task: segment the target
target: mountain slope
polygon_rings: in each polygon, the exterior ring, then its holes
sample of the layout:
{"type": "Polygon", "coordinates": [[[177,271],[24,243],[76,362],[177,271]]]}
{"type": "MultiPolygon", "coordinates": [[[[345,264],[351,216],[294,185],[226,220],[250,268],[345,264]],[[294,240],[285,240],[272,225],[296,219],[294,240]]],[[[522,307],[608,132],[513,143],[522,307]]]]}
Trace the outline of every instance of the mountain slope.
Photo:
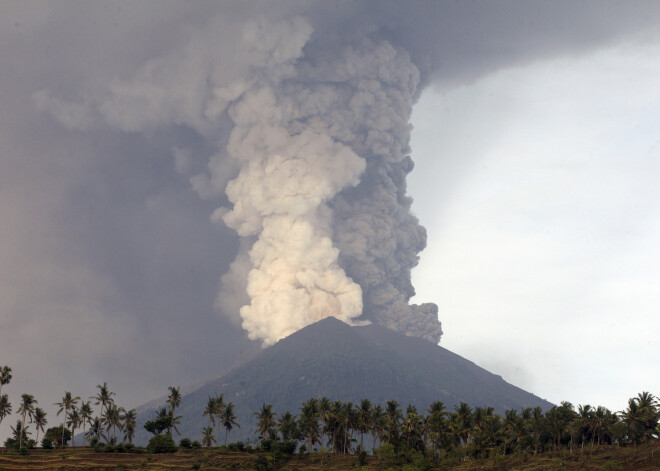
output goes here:
{"type": "MultiPolygon", "coordinates": [[[[265,403],[272,404],[277,415],[287,410],[297,414],[302,403],[312,397],[326,396],[333,400],[358,402],[363,398],[368,398],[374,403],[382,403],[394,399],[403,407],[412,403],[422,412],[433,400],[442,400],[450,411],[452,406],[462,401],[474,406],[493,406],[496,412],[530,406],[551,407],[550,403],[505,382],[502,378],[447,350],[422,339],[405,336],[385,328],[373,325],[358,327],[351,327],[334,318],[327,318],[297,332],[268,348],[223,376],[183,396],[182,406],[176,412],[182,417],[180,427],[181,437],[200,439],[202,427],[208,425],[208,417],[201,417],[209,397],[222,393],[225,401],[233,401],[240,428],[232,431],[228,440],[255,439],[256,420],[253,414],[265,403]]],[[[139,414],[137,443],[145,443],[149,437],[142,426],[145,420],[154,416],[154,410],[139,414]]]]}

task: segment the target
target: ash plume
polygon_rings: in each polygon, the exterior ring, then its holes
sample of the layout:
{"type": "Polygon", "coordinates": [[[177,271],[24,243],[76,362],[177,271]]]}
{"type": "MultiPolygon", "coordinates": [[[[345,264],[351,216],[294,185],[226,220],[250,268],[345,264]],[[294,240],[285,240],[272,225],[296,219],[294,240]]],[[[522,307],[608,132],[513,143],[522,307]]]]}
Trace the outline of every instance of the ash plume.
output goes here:
{"type": "MultiPolygon", "coordinates": [[[[209,158],[208,173],[192,176],[191,183],[202,198],[213,199],[224,193],[228,203],[213,212],[211,219],[236,231],[241,240],[237,258],[223,278],[215,306],[241,324],[250,337],[268,345],[322,318],[332,316],[351,324],[375,323],[438,343],[442,332],[435,304],[409,305],[414,292],[410,275],[426,242],[425,230],[410,211],[411,200],[406,193],[406,176],[413,168],[409,147],[411,110],[420,82],[420,73],[403,47],[364,28],[343,38],[314,28],[312,19],[295,15],[253,18],[248,12],[242,22],[219,17],[195,34],[185,46],[144,64],[131,79],[115,79],[103,96],[87,98],[81,103],[67,103],[42,90],[34,95],[36,105],[53,113],[69,128],[91,129],[100,122],[128,132],[150,133],[161,127],[186,124],[218,150],[209,158]]],[[[177,171],[186,173],[191,153],[181,146],[172,148],[177,171]]]]}
{"type": "MultiPolygon", "coordinates": [[[[369,321],[437,342],[441,334],[436,305],[409,306],[408,301],[414,293],[409,272],[416,265],[419,251],[425,247],[426,234],[410,211],[411,200],[406,195],[405,176],[413,168],[409,155],[410,114],[420,75],[406,52],[386,42],[366,39],[338,50],[327,50],[308,59],[299,48],[278,62],[264,64],[227,111],[234,124],[227,151],[240,167],[239,175],[227,184],[226,193],[234,207],[230,210],[220,209],[214,214],[243,237],[257,238],[246,254],[251,264],[246,287],[251,302],[240,308],[241,323],[251,337],[269,344],[323,317],[334,316],[349,323],[369,321]]],[[[301,18],[289,24],[289,45],[312,31],[301,18]]]]}

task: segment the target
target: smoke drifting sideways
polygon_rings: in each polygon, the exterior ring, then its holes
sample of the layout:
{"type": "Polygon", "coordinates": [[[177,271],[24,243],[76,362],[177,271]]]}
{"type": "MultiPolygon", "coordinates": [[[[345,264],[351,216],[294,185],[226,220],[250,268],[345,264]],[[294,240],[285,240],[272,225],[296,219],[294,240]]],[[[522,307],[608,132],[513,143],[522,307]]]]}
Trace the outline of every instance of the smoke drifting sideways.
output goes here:
{"type": "MultiPolygon", "coordinates": [[[[211,220],[234,229],[241,238],[240,251],[223,280],[216,302],[218,308],[243,326],[250,339],[259,339],[266,346],[322,318],[334,316],[350,324],[374,323],[438,343],[442,334],[435,304],[409,305],[414,292],[410,275],[426,242],[425,230],[411,213],[411,200],[406,194],[406,175],[413,169],[409,146],[411,112],[421,76],[406,50],[389,40],[365,33],[338,40],[337,35],[319,36],[308,17],[291,16],[282,18],[246,17],[244,21],[219,17],[192,35],[186,45],[143,65],[131,78],[113,81],[103,93],[87,96],[82,103],[67,103],[43,90],[33,96],[38,107],[52,112],[68,128],[88,129],[95,120],[128,132],[150,133],[154,129],[183,124],[195,130],[217,151],[209,158],[209,174],[195,175],[190,181],[202,198],[217,198],[223,191],[231,205],[216,209],[211,220]]],[[[175,148],[175,157],[187,154],[185,149],[175,148]]]]}

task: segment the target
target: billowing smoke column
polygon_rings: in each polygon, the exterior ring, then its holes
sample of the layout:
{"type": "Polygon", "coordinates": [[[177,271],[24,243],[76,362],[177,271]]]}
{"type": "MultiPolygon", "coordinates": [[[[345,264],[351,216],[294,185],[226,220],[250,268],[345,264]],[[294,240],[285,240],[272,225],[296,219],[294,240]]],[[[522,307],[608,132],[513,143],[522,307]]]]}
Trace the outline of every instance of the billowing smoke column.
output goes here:
{"type": "MultiPolygon", "coordinates": [[[[268,345],[324,317],[333,316],[352,324],[373,322],[410,335],[438,342],[442,333],[435,304],[408,305],[414,293],[410,275],[426,242],[426,233],[410,212],[411,200],[406,195],[406,176],[414,167],[409,156],[410,113],[421,75],[404,49],[365,31],[351,36],[315,32],[309,20],[295,15],[278,19],[254,19],[249,8],[243,20],[221,15],[193,34],[185,46],[143,64],[131,79],[117,79],[100,92],[91,90],[81,103],[68,103],[43,90],[34,94],[36,106],[52,113],[68,128],[87,129],[99,121],[127,132],[151,133],[158,128],[185,124],[218,151],[209,160],[209,174],[191,177],[192,184],[202,198],[213,198],[223,191],[231,204],[216,210],[211,219],[234,229],[241,239],[238,255],[223,279],[216,306],[246,329],[249,336],[268,345]]],[[[177,169],[185,169],[189,156],[186,149],[174,148],[177,169]]]]}
{"type": "MultiPolygon", "coordinates": [[[[247,86],[233,85],[240,94],[228,108],[234,124],[227,151],[240,167],[239,175],[227,184],[226,191],[234,209],[215,212],[241,236],[256,240],[226,279],[243,279],[247,262],[249,266],[246,288],[250,303],[240,308],[241,323],[251,337],[269,344],[323,317],[334,316],[349,323],[369,321],[436,342],[442,333],[435,304],[407,305],[414,292],[409,274],[426,242],[426,233],[410,213],[411,200],[406,195],[405,177],[413,169],[408,148],[412,102],[420,76],[404,50],[398,50],[388,42],[365,39],[337,51],[326,50],[321,57],[303,57],[304,39],[312,32],[305,20],[298,19],[288,24],[288,34],[280,37],[289,49],[269,53],[270,60],[261,68],[255,68],[247,86]]],[[[232,89],[216,90],[218,96],[230,96],[232,89]]]]}

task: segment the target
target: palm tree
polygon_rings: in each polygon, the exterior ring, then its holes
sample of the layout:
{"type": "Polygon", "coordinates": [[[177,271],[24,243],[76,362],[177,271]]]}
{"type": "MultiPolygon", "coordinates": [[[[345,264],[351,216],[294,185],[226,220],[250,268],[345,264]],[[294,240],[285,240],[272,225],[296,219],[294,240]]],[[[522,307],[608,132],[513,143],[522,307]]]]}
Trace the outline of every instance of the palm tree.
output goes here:
{"type": "Polygon", "coordinates": [[[214,435],[214,431],[213,427],[208,426],[210,427],[205,427],[203,430],[203,434],[202,443],[204,446],[209,447],[214,443],[216,443],[216,439],[214,435]]]}
{"type": "MultiPolygon", "coordinates": [[[[446,409],[442,401],[433,401],[426,411],[428,415],[424,420],[424,445],[427,446],[427,436],[439,433],[442,429],[441,424],[444,420],[446,409]]],[[[437,443],[436,439],[435,443],[437,443]]]]}
{"type": "Polygon", "coordinates": [[[649,440],[656,430],[660,416],[658,408],[658,403],[655,397],[648,392],[644,391],[638,395],[635,399],[638,405],[642,424],[644,429],[643,440],[649,440]]]}
{"type": "Polygon", "coordinates": [[[373,408],[369,421],[370,421],[369,425],[372,432],[373,444],[373,449],[377,448],[377,443],[378,437],[382,435],[384,428],[385,413],[381,405],[379,404],[373,408]]]}
{"type": "Polygon", "coordinates": [[[263,438],[267,438],[274,439],[274,434],[273,430],[276,426],[275,415],[272,410],[272,405],[264,403],[259,411],[254,413],[254,415],[258,421],[256,433],[263,438]]]}
{"type": "Polygon", "coordinates": [[[176,407],[177,409],[181,405],[182,401],[182,397],[180,393],[180,387],[175,387],[171,386],[168,388],[170,392],[167,402],[170,407],[170,412],[173,417],[174,415],[176,407]]]}
{"type": "Polygon", "coordinates": [[[330,409],[328,415],[328,421],[326,426],[326,430],[329,436],[328,439],[328,443],[332,448],[332,452],[334,453],[341,449],[343,445],[343,440],[341,434],[343,432],[342,425],[342,416],[344,405],[341,401],[335,401],[330,403],[330,409]]]}
{"type": "Polygon", "coordinates": [[[504,427],[506,435],[506,445],[508,450],[516,450],[520,449],[524,437],[527,433],[527,429],[524,418],[518,415],[516,410],[506,410],[505,415],[504,427]]]}
{"type": "Polygon", "coordinates": [[[610,413],[610,411],[599,405],[589,417],[587,423],[585,424],[588,431],[595,440],[597,445],[600,445],[601,437],[608,432],[608,427],[607,418],[610,413]]]}
{"type": "Polygon", "coordinates": [[[82,420],[79,413],[77,407],[73,406],[70,411],[68,415],[67,425],[71,428],[71,434],[72,446],[75,446],[75,429],[80,425],[82,420]]]}
{"type": "Polygon", "coordinates": [[[360,443],[360,450],[363,450],[363,441],[364,433],[367,433],[369,430],[371,422],[372,409],[372,405],[369,399],[361,399],[360,405],[358,409],[359,419],[360,443]]]}
{"type": "Polygon", "coordinates": [[[452,436],[449,420],[447,418],[447,413],[443,403],[437,400],[437,404],[433,402],[429,410],[429,415],[426,419],[427,423],[426,427],[431,439],[433,445],[436,450],[441,449],[448,451],[453,447],[452,436]]]}
{"type": "Polygon", "coordinates": [[[47,413],[41,408],[37,407],[34,412],[33,418],[37,432],[36,439],[38,443],[39,430],[40,431],[44,432],[44,428],[47,423],[46,417],[47,413]]]}
{"type": "Polygon", "coordinates": [[[105,415],[103,419],[106,426],[106,431],[109,431],[112,426],[112,435],[111,442],[114,443],[116,442],[116,431],[117,427],[120,431],[123,429],[122,416],[125,409],[118,407],[114,404],[111,404],[107,407],[105,415]]]}
{"type": "Polygon", "coordinates": [[[580,434],[581,448],[583,449],[585,440],[589,435],[589,429],[588,425],[594,412],[592,406],[588,404],[584,405],[579,405],[578,408],[577,416],[571,428],[573,434],[578,433],[580,434]]]}
{"type": "Polygon", "coordinates": [[[278,429],[280,434],[283,441],[292,440],[297,440],[299,434],[298,433],[296,421],[294,416],[288,411],[282,413],[278,422],[278,429]]]}
{"type": "Polygon", "coordinates": [[[504,428],[500,416],[491,414],[486,414],[482,421],[478,432],[487,447],[492,449],[497,447],[504,443],[505,437],[506,437],[504,428]]]}
{"type": "Polygon", "coordinates": [[[330,414],[332,408],[332,404],[329,398],[324,396],[319,399],[317,403],[318,407],[319,417],[323,425],[321,431],[321,442],[324,442],[325,433],[328,432],[329,434],[329,428],[331,419],[330,414]]]}
{"type": "Polygon", "coordinates": [[[96,396],[92,396],[88,399],[95,399],[95,405],[101,405],[100,415],[104,416],[105,409],[107,408],[109,404],[113,404],[115,400],[111,397],[116,393],[109,391],[109,389],[106,382],[104,382],[103,385],[99,385],[95,386],[99,389],[99,391],[96,396]]]}
{"type": "Polygon", "coordinates": [[[396,400],[391,400],[386,402],[385,413],[387,420],[387,424],[388,442],[392,442],[398,435],[399,423],[402,417],[402,413],[396,400]]]}
{"type": "Polygon", "coordinates": [[[209,426],[210,428],[211,424],[215,425],[215,417],[214,419],[216,408],[216,404],[217,398],[215,397],[211,397],[209,396],[208,400],[207,405],[203,412],[203,416],[209,415],[209,426]]]}
{"type": "MultiPolygon", "coordinates": [[[[61,403],[56,403],[54,404],[60,407],[57,413],[58,417],[63,411],[65,412],[64,417],[64,423],[69,415],[69,410],[77,405],[77,403],[80,399],[80,397],[73,397],[69,391],[65,391],[65,394],[62,399],[61,403]]],[[[64,427],[62,433],[62,442],[64,442],[64,427]]]]}
{"type": "Polygon", "coordinates": [[[83,437],[87,437],[86,430],[86,424],[91,423],[93,415],[93,411],[91,406],[90,401],[83,401],[80,406],[79,413],[81,419],[81,423],[83,427],[83,437]]]}
{"type": "Polygon", "coordinates": [[[9,384],[12,378],[12,369],[8,366],[6,365],[1,368],[0,369],[0,398],[1,396],[2,386],[9,384]]]}
{"type": "Polygon", "coordinates": [[[10,426],[14,439],[19,439],[19,447],[22,448],[22,442],[28,438],[29,433],[26,428],[22,425],[20,420],[17,420],[15,428],[10,426]]]}
{"type": "Polygon", "coordinates": [[[181,395],[179,391],[180,387],[175,387],[171,386],[168,388],[170,393],[166,402],[170,406],[169,412],[173,419],[170,427],[168,427],[168,434],[172,435],[171,434],[172,428],[179,433],[175,426],[175,421],[177,425],[179,423],[176,419],[180,418],[174,415],[176,408],[180,406],[182,402],[181,395]]]}
{"type": "Polygon", "coordinates": [[[468,404],[464,402],[460,402],[458,406],[455,406],[456,425],[458,426],[457,433],[458,438],[464,447],[465,446],[471,434],[473,423],[473,415],[472,410],[468,404]]]}
{"type": "Polygon", "coordinates": [[[233,427],[234,426],[241,427],[236,421],[236,417],[234,413],[233,409],[234,405],[230,402],[225,405],[221,419],[221,423],[225,430],[225,439],[224,443],[226,447],[227,440],[227,436],[233,427]]]}
{"type": "MultiPolygon", "coordinates": [[[[220,423],[223,412],[225,405],[224,398],[223,394],[219,394],[215,399],[215,414],[217,417],[217,422],[220,423]]],[[[218,441],[220,437],[220,427],[218,427],[218,441]]]]}
{"type": "Polygon", "coordinates": [[[357,412],[352,403],[353,402],[347,402],[340,410],[341,425],[341,429],[343,436],[343,448],[342,446],[343,453],[349,453],[349,448],[348,443],[350,438],[352,438],[352,431],[357,424],[359,416],[355,413],[357,412]]]}
{"type": "Polygon", "coordinates": [[[90,423],[90,430],[86,434],[86,438],[95,438],[98,440],[107,440],[107,439],[103,431],[103,423],[100,417],[95,417],[90,423]]]}
{"type": "Polygon", "coordinates": [[[3,394],[5,395],[0,396],[0,423],[2,423],[3,419],[11,414],[12,410],[12,406],[8,399],[8,394],[3,394]]]}
{"type": "Polygon", "coordinates": [[[421,424],[421,420],[414,406],[409,405],[407,409],[406,416],[404,420],[404,429],[406,434],[407,446],[409,450],[411,438],[418,438],[420,430],[421,424]]]}
{"type": "Polygon", "coordinates": [[[318,420],[319,416],[318,401],[314,398],[311,399],[303,403],[301,408],[301,412],[299,416],[299,425],[301,433],[305,436],[308,448],[308,452],[311,452],[311,447],[315,444],[319,442],[319,429],[318,420]]]}
{"type": "MultiPolygon", "coordinates": [[[[25,419],[26,415],[30,418],[30,422],[32,419],[37,401],[32,395],[28,394],[22,394],[21,399],[21,404],[17,412],[21,415],[21,430],[25,430],[25,419]]],[[[23,435],[21,432],[19,440],[19,447],[22,449],[23,445],[22,441],[23,435]]]]}
{"type": "Polygon", "coordinates": [[[125,412],[122,417],[124,427],[125,431],[124,434],[124,438],[127,442],[131,443],[134,437],[135,433],[136,422],[137,416],[136,409],[132,409],[125,412]]]}

